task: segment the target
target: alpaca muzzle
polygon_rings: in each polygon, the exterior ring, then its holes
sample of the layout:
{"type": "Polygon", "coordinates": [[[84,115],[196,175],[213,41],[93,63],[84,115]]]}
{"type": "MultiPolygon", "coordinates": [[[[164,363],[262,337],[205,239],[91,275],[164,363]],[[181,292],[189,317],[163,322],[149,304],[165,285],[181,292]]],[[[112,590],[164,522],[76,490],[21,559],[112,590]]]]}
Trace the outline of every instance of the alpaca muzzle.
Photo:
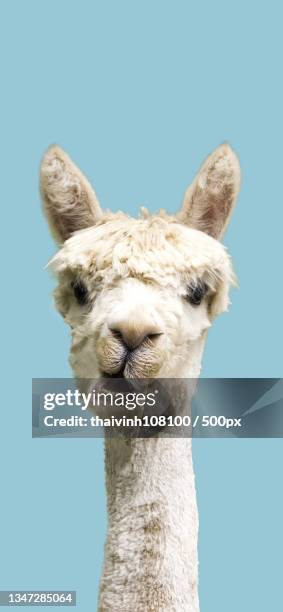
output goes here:
{"type": "Polygon", "coordinates": [[[109,335],[98,345],[98,354],[100,369],[103,375],[110,376],[117,378],[151,378],[157,376],[163,361],[164,355],[161,346],[160,339],[163,334],[161,331],[153,331],[151,327],[151,333],[145,331],[134,334],[127,334],[123,331],[116,329],[109,330],[109,335]]]}
{"type": "Polygon", "coordinates": [[[112,333],[125,347],[128,352],[131,352],[139,347],[147,341],[154,342],[157,338],[163,334],[163,333],[160,327],[150,321],[145,320],[144,317],[140,320],[136,317],[129,320],[127,319],[123,320],[113,321],[110,323],[109,328],[112,333]]]}

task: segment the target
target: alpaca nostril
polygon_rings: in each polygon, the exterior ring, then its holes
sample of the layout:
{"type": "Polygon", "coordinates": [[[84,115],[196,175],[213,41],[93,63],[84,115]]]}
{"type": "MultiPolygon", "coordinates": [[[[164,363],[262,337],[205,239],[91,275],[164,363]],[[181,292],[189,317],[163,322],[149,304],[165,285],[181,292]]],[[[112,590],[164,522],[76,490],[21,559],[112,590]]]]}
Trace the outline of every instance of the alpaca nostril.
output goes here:
{"type": "Polygon", "coordinates": [[[164,332],[160,331],[159,332],[151,333],[147,335],[145,339],[147,339],[153,341],[155,340],[162,335],[163,335],[164,332]]]}
{"type": "Polygon", "coordinates": [[[110,331],[111,331],[114,337],[123,342],[123,337],[121,331],[118,330],[118,329],[110,327],[110,331]]]}
{"type": "Polygon", "coordinates": [[[163,333],[159,330],[155,329],[153,326],[142,329],[137,327],[126,324],[121,324],[119,325],[111,325],[110,329],[112,333],[117,339],[123,343],[127,350],[131,351],[137,348],[144,342],[148,340],[152,342],[163,333]]]}
{"type": "Polygon", "coordinates": [[[111,330],[115,337],[121,342],[122,342],[126,349],[130,351],[133,350],[142,344],[142,342],[146,339],[147,335],[148,334],[134,334],[124,330],[125,331],[119,330],[121,329],[112,328],[111,330]]]}

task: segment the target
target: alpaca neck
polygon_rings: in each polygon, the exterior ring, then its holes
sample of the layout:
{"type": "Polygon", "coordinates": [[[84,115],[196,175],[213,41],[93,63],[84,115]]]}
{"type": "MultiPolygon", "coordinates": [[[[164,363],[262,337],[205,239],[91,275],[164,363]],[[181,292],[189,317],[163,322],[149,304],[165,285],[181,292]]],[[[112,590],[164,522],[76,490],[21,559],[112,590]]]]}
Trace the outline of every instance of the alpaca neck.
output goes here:
{"type": "Polygon", "coordinates": [[[105,562],[100,591],[99,612],[195,612],[199,611],[197,587],[197,545],[198,519],[190,438],[167,438],[159,436],[154,438],[125,440],[109,437],[105,439],[105,458],[108,513],[108,533],[105,551],[105,562]]]}
{"type": "MultiPolygon", "coordinates": [[[[153,438],[141,439],[105,438],[105,461],[108,517],[108,530],[105,552],[104,569],[100,585],[99,612],[199,612],[198,591],[198,556],[197,551],[198,517],[192,455],[192,439],[187,437],[167,438],[161,434],[153,438]]],[[[199,376],[201,359],[206,333],[191,349],[190,357],[183,371],[178,375],[188,379],[195,379],[199,376]]]]}

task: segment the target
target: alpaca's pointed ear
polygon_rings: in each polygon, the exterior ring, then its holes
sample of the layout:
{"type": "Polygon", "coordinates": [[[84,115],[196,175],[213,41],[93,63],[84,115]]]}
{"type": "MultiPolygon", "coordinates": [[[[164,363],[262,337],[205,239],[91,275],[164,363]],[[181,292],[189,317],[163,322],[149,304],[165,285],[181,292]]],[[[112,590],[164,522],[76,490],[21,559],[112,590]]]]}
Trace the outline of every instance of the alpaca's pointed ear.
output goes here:
{"type": "Polygon", "coordinates": [[[52,146],[48,150],[42,160],[40,172],[40,188],[45,212],[52,232],[55,238],[59,243],[66,240],[76,231],[94,225],[102,215],[100,207],[94,191],[85,177],[61,148],[57,146],[52,146]]]}
{"type": "Polygon", "coordinates": [[[223,235],[230,218],[232,211],[236,201],[240,186],[240,165],[237,157],[229,145],[225,144],[215,150],[207,159],[204,163],[192,184],[186,192],[182,209],[178,214],[178,218],[184,223],[194,228],[202,231],[219,240],[223,235]]]}

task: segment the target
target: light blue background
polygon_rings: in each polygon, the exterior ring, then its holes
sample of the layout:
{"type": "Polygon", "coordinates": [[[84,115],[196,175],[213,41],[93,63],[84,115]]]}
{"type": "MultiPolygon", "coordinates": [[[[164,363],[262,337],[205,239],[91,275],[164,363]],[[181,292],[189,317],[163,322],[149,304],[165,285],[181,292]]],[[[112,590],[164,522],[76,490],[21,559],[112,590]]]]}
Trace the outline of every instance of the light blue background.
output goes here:
{"type": "MultiPolygon", "coordinates": [[[[233,292],[231,314],[222,316],[211,331],[204,359],[203,376],[281,376],[282,242],[282,41],[280,2],[233,2],[89,1],[51,0],[47,2],[11,0],[1,3],[1,60],[3,65],[1,81],[1,173],[2,319],[1,342],[2,363],[1,458],[1,589],[77,589],[79,612],[96,610],[97,589],[101,567],[106,523],[104,490],[102,441],[31,439],[31,377],[68,377],[68,330],[53,309],[50,296],[54,281],[42,269],[55,250],[41,213],[38,192],[38,164],[46,146],[56,141],[69,152],[94,183],[102,205],[135,213],[141,203],[153,210],[161,206],[173,211],[178,208],[184,191],[204,157],[221,142],[227,139],[239,153],[243,172],[242,192],[225,241],[233,256],[241,287],[233,292]]],[[[278,611],[282,604],[282,440],[195,440],[194,451],[200,513],[200,596],[202,612],[278,611]]]]}

